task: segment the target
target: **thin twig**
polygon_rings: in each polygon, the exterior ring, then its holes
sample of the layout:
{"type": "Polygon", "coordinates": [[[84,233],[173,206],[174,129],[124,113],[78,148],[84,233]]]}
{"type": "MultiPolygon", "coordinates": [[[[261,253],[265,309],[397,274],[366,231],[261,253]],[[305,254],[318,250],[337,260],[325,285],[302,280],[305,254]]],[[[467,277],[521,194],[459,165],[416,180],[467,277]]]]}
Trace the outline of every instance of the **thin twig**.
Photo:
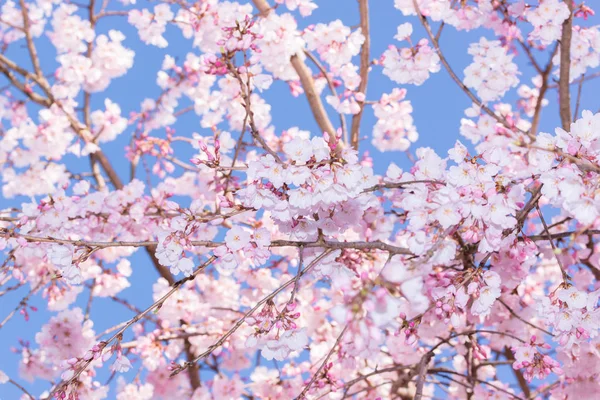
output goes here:
{"type": "Polygon", "coordinates": [[[347,330],[348,326],[347,324],[341,332],[337,338],[334,344],[331,348],[329,352],[317,370],[312,376],[309,382],[305,386],[299,395],[294,398],[294,400],[299,400],[304,399],[306,394],[310,389],[324,368],[330,358],[338,346],[347,330]]]}
{"type": "Polygon", "coordinates": [[[325,251],[311,262],[302,272],[300,275],[289,280],[272,293],[261,300],[251,309],[238,319],[234,325],[218,340],[213,344],[204,352],[196,357],[192,361],[188,361],[178,367],[172,371],[171,376],[174,376],[178,374],[182,371],[194,365],[201,360],[208,356],[223,344],[232,334],[236,332],[239,328],[246,320],[250,316],[264,304],[271,300],[301,277],[310,271],[315,265],[332,252],[332,249],[325,251]]]}

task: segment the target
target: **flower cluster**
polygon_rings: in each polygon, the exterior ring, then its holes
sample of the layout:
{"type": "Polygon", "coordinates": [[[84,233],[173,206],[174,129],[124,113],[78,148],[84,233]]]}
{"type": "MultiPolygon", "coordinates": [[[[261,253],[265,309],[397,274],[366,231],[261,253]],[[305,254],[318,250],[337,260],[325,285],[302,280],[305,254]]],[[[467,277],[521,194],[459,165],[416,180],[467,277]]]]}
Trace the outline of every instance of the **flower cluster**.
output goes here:
{"type": "Polygon", "coordinates": [[[547,350],[552,347],[545,343],[537,343],[537,339],[536,336],[532,336],[529,342],[513,348],[515,359],[512,367],[516,369],[521,369],[525,368],[523,375],[529,382],[534,378],[543,379],[552,372],[560,376],[563,372],[559,363],[551,358],[550,356],[542,354],[538,348],[540,347],[547,350]]]}
{"type": "Polygon", "coordinates": [[[322,137],[314,137],[310,140],[297,137],[283,146],[289,162],[279,163],[270,154],[250,163],[247,173],[249,185],[239,192],[243,205],[257,209],[261,208],[270,211],[271,216],[278,224],[282,232],[288,233],[294,238],[300,240],[315,240],[319,229],[326,235],[335,235],[350,228],[350,221],[360,217],[360,204],[369,200],[367,194],[361,199],[361,192],[377,183],[371,168],[360,166],[355,151],[348,149],[343,150],[340,160],[331,160],[330,155],[333,151],[328,143],[322,137]]]}
{"type": "Polygon", "coordinates": [[[600,64],[600,35],[591,6],[558,0],[516,1],[396,0],[388,4],[359,1],[354,20],[318,18],[329,9],[311,0],[251,0],[155,1],[148,7],[135,0],[106,1],[6,0],[0,6],[0,168],[3,202],[0,212],[0,301],[9,311],[0,317],[0,334],[24,336],[8,348],[20,356],[19,368],[1,367],[0,396],[70,400],[296,398],[434,398],[441,388],[448,399],[589,398],[600,390],[600,114],[584,110],[580,117],[569,117],[565,89],[570,86],[573,110],[586,109],[600,64]],[[424,87],[412,88],[410,102],[404,84],[422,85],[443,67],[471,102],[460,121],[460,132],[473,146],[451,139],[450,150],[433,148],[446,142],[453,123],[440,125],[437,107],[456,108],[437,93],[420,99],[424,87]],[[471,44],[462,83],[455,73],[459,56],[446,44],[460,33],[471,44]],[[386,31],[376,13],[394,6],[410,19],[386,31]],[[408,151],[428,126],[444,134],[430,146],[408,151]],[[123,98],[131,79],[148,78],[152,85],[123,98]],[[562,28],[572,27],[571,55],[561,53],[562,28]],[[124,16],[142,41],[117,31],[124,16]],[[380,152],[403,151],[386,166],[380,152]],[[570,55],[571,77],[559,77],[570,55]],[[400,87],[381,87],[383,74],[400,87]],[[503,374],[500,369],[510,365],[521,374],[503,374]],[[44,387],[21,382],[46,381],[44,387]],[[562,126],[549,135],[547,126],[562,126]],[[127,103],[139,95],[139,105],[127,103]]]}
{"type": "Polygon", "coordinates": [[[534,30],[529,35],[529,40],[539,40],[541,44],[545,46],[549,45],[560,38],[562,23],[569,17],[570,11],[566,3],[560,0],[540,0],[539,5],[534,9],[526,13],[527,20],[534,26],[534,30]]]}
{"type": "Polygon", "coordinates": [[[225,245],[215,249],[215,255],[219,258],[217,266],[221,273],[227,275],[231,275],[238,265],[248,263],[253,266],[257,267],[264,264],[270,258],[271,254],[268,248],[270,243],[270,234],[268,230],[264,228],[260,228],[250,232],[239,226],[233,226],[227,233],[225,237],[225,245]]]}
{"type": "Polygon", "coordinates": [[[268,17],[260,21],[258,25],[258,31],[263,37],[257,41],[258,49],[261,51],[255,56],[265,70],[273,74],[275,78],[281,79],[286,81],[298,79],[297,75],[289,61],[292,56],[304,57],[303,49],[305,45],[305,41],[297,30],[297,23],[291,14],[286,14],[278,15],[272,12],[268,17]]]}
{"type": "Polygon", "coordinates": [[[422,39],[414,46],[399,49],[393,45],[383,53],[380,62],[384,67],[383,73],[396,83],[420,85],[424,83],[429,77],[431,73],[439,72],[440,68],[440,58],[433,48],[429,46],[428,39],[422,39]]]}
{"type": "Polygon", "coordinates": [[[254,326],[255,333],[249,336],[245,344],[249,348],[260,348],[262,356],[268,360],[274,359],[280,361],[290,357],[290,353],[301,351],[308,345],[308,340],[306,328],[298,329],[296,324],[292,321],[298,318],[300,314],[294,312],[295,307],[295,303],[288,303],[280,313],[273,304],[267,304],[260,313],[248,320],[249,325],[254,326]]]}
{"type": "Polygon", "coordinates": [[[550,298],[546,297],[543,298],[538,308],[539,315],[545,319],[548,325],[554,327],[556,335],[555,340],[559,341],[560,345],[568,348],[589,338],[597,336],[600,329],[600,308],[598,308],[598,300],[600,297],[600,291],[596,291],[589,294],[572,286],[568,288],[561,288],[555,292],[555,296],[550,298]]]}
{"type": "Polygon", "coordinates": [[[352,57],[356,55],[360,52],[360,48],[365,39],[359,29],[352,32],[350,28],[344,26],[341,20],[336,20],[328,24],[318,24],[304,31],[303,37],[306,42],[308,50],[317,52],[321,58],[334,69],[340,68],[351,61],[352,57]]]}
{"type": "Polygon", "coordinates": [[[406,90],[396,88],[389,94],[383,94],[379,102],[373,105],[373,110],[375,115],[378,120],[373,129],[373,136],[372,143],[379,151],[404,151],[408,149],[411,143],[417,142],[418,136],[416,128],[413,123],[412,113],[413,109],[410,101],[404,100],[406,95],[406,90]]]}
{"type": "Polygon", "coordinates": [[[138,31],[141,40],[148,44],[163,48],[167,46],[168,44],[167,40],[163,37],[167,24],[173,21],[175,15],[168,4],[159,4],[154,7],[153,12],[151,12],[147,9],[140,10],[136,9],[129,11],[128,22],[134,26],[138,31]]]}
{"type": "Polygon", "coordinates": [[[479,42],[471,44],[468,51],[474,58],[474,62],[464,69],[465,78],[463,82],[468,87],[474,89],[483,102],[488,102],[497,100],[503,97],[508,90],[518,84],[518,67],[512,60],[514,55],[508,54],[507,49],[503,47],[500,41],[489,41],[482,37],[479,42]]]}

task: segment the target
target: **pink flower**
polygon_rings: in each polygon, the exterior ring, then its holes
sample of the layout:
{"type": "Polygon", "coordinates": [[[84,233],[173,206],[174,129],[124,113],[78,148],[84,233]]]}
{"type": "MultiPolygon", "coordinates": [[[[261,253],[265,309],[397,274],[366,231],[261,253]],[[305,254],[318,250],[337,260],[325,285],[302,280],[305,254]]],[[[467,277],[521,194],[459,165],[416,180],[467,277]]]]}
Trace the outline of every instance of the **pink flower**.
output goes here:
{"type": "Polygon", "coordinates": [[[228,230],[225,238],[225,242],[227,246],[230,250],[234,252],[242,249],[250,243],[251,235],[248,231],[239,226],[235,226],[228,230]]]}

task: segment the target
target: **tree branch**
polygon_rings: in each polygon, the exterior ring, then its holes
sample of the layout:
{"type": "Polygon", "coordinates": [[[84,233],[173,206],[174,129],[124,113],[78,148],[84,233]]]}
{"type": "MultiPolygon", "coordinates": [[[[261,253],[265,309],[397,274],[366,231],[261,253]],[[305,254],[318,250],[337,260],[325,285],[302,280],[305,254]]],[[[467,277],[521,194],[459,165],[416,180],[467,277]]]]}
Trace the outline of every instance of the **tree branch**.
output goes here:
{"type": "Polygon", "coordinates": [[[562,23],[562,33],[560,43],[560,60],[559,83],[559,112],[563,129],[569,132],[571,121],[570,87],[569,83],[570,79],[571,50],[572,28],[572,18],[573,6],[571,0],[563,0],[570,12],[569,17],[562,23]]]}
{"type": "MultiPolygon", "coordinates": [[[[367,90],[370,61],[370,37],[369,14],[369,7],[368,0],[358,0],[359,2],[360,22],[361,32],[365,38],[365,40],[362,46],[360,56],[360,72],[361,81],[357,90],[365,95],[366,95],[367,90]]],[[[364,103],[361,103],[359,112],[353,116],[351,126],[351,144],[354,149],[358,151],[359,141],[360,124],[364,109],[364,103]]]]}
{"type": "MultiPolygon", "coordinates": [[[[329,135],[330,142],[331,144],[336,143],[337,139],[336,132],[325,110],[320,97],[316,92],[313,78],[310,70],[298,55],[292,56],[290,61],[300,80],[314,117],[321,130],[329,135]]],[[[267,17],[272,9],[265,0],[252,0],[254,4],[260,12],[263,17],[267,17]]]]}

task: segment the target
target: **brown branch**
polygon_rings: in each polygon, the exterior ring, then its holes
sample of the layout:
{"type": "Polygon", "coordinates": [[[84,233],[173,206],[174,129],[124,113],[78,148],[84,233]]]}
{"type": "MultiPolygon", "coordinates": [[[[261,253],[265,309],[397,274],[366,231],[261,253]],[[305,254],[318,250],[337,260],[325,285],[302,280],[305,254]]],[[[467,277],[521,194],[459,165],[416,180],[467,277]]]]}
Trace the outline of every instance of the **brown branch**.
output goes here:
{"type": "Polygon", "coordinates": [[[546,93],[549,87],[548,84],[549,76],[553,66],[552,60],[554,56],[558,49],[558,46],[556,46],[547,64],[545,69],[541,72],[542,84],[540,88],[535,108],[531,127],[529,131],[531,137],[535,137],[539,126],[541,116],[542,104],[546,93]]]}
{"type": "MultiPolygon", "coordinates": [[[[329,135],[330,143],[332,144],[337,142],[336,132],[325,110],[319,95],[316,92],[313,78],[311,72],[304,62],[296,55],[292,56],[290,61],[292,65],[299,77],[313,115],[321,130],[329,135]]],[[[252,0],[254,4],[260,12],[261,16],[266,17],[268,16],[272,9],[265,0],[252,0]]]]}
{"type": "MultiPolygon", "coordinates": [[[[393,254],[412,255],[409,249],[392,245],[379,241],[366,242],[368,241],[342,242],[319,240],[311,242],[294,241],[286,240],[275,240],[271,242],[270,247],[294,247],[317,248],[342,249],[381,250],[393,254]]],[[[24,239],[29,242],[38,243],[52,243],[100,249],[115,247],[149,247],[158,245],[158,241],[120,241],[108,242],[62,239],[51,237],[41,237],[16,233],[6,228],[0,227],[0,233],[13,237],[19,237],[24,239]]],[[[214,248],[225,244],[221,242],[206,241],[190,241],[191,246],[214,248]]]]}
{"type": "Polygon", "coordinates": [[[581,102],[581,99],[584,82],[585,74],[582,74],[580,81],[579,79],[578,89],[577,93],[575,110],[573,114],[573,119],[576,120],[578,115],[579,115],[579,111],[581,102]]]}
{"type": "Polygon", "coordinates": [[[24,387],[12,379],[9,378],[8,382],[10,383],[16,387],[24,393],[29,399],[34,400],[35,400],[35,397],[28,392],[24,387]]]}
{"type": "MultiPolygon", "coordinates": [[[[600,77],[600,71],[593,73],[576,79],[569,83],[572,85],[578,84],[581,82],[586,82],[597,78],[600,77]]],[[[554,83],[554,84],[549,85],[549,89],[555,89],[559,87],[558,83],[554,83]]]]}
{"type": "Polygon", "coordinates": [[[518,39],[518,42],[521,46],[525,52],[532,64],[535,69],[538,73],[538,74],[542,75],[544,72],[541,68],[539,64],[535,59],[531,51],[531,47],[528,46],[522,39],[518,39]]]}
{"type": "MultiPolygon", "coordinates": [[[[531,398],[531,391],[529,385],[527,381],[524,377],[522,371],[512,368],[511,368],[525,397],[527,399],[531,398]]],[[[515,358],[511,350],[506,346],[504,350],[504,355],[508,361],[514,362],[515,358]]]]}
{"type": "MultiPolygon", "coordinates": [[[[236,67],[231,60],[227,60],[227,65],[229,70],[239,83],[240,89],[240,95],[243,101],[243,105],[246,112],[247,119],[249,123],[251,133],[253,137],[261,146],[264,150],[274,158],[277,163],[281,164],[282,161],[275,151],[273,151],[262,137],[255,124],[251,103],[251,91],[249,81],[248,83],[244,83],[236,67]]],[[[250,78],[248,75],[248,81],[250,78]]]]}
{"type": "MultiPolygon", "coordinates": [[[[193,390],[194,391],[201,386],[201,382],[199,372],[199,366],[195,365],[191,365],[187,372],[188,372],[188,377],[193,390]]],[[[184,346],[186,355],[186,360],[189,362],[193,360],[195,356],[192,350],[192,346],[189,338],[185,338],[184,342],[184,346]]]]}
{"type": "MultiPolygon", "coordinates": [[[[550,234],[544,233],[544,234],[521,237],[518,239],[522,240],[543,241],[552,239],[556,239],[569,238],[573,235],[573,238],[580,235],[593,235],[600,234],[600,230],[596,229],[587,229],[589,230],[577,231],[568,231],[550,234]]],[[[551,229],[551,226],[547,227],[551,229]]]]}
{"type": "Polygon", "coordinates": [[[38,94],[34,92],[23,83],[19,81],[12,71],[11,71],[6,67],[0,64],[0,72],[2,72],[11,83],[14,86],[30,99],[36,103],[49,107],[52,103],[38,94]]]}
{"type": "MultiPolygon", "coordinates": [[[[338,97],[338,93],[330,77],[325,68],[315,56],[309,51],[305,50],[304,53],[315,65],[324,76],[328,84],[328,86],[332,94],[336,97],[338,97]]],[[[346,142],[347,140],[347,129],[346,122],[344,114],[339,113],[340,122],[343,134],[346,142]]]]}
{"type": "MultiPolygon", "coordinates": [[[[477,382],[493,388],[504,393],[509,395],[513,398],[519,400],[525,400],[520,397],[516,395],[501,387],[491,383],[477,378],[473,378],[455,371],[443,368],[433,368],[428,370],[428,373],[445,374],[455,375],[460,376],[464,378],[471,379],[477,382]]],[[[454,382],[463,384],[459,382],[444,375],[439,375],[454,382]]]]}
{"type": "Polygon", "coordinates": [[[506,308],[512,316],[513,316],[522,322],[529,326],[553,337],[555,336],[555,335],[548,331],[542,328],[537,326],[521,317],[509,306],[500,298],[498,300],[500,304],[506,308]]]}
{"type": "MultiPolygon", "coordinates": [[[[365,39],[361,49],[360,58],[360,72],[361,81],[358,88],[358,92],[362,92],[365,96],[367,90],[369,69],[370,65],[370,37],[369,14],[369,7],[368,0],[359,0],[360,23],[361,31],[365,39]]],[[[361,103],[359,112],[353,116],[351,126],[351,144],[354,149],[358,151],[360,125],[364,109],[364,103],[361,103]]]]}
{"type": "Polygon", "coordinates": [[[23,28],[26,40],[27,46],[31,59],[34,69],[36,75],[41,78],[44,76],[41,69],[38,55],[31,35],[30,26],[30,22],[28,14],[27,6],[24,0],[20,0],[21,11],[23,20],[23,28]]]}
{"type": "Polygon", "coordinates": [[[422,399],[425,376],[427,372],[427,366],[434,354],[430,351],[425,354],[421,359],[418,368],[418,372],[416,382],[416,390],[414,400],[420,400],[422,399]]]}
{"type": "Polygon", "coordinates": [[[572,27],[572,18],[573,6],[571,0],[563,0],[570,12],[569,17],[562,23],[562,31],[560,43],[560,60],[559,83],[559,112],[563,129],[567,132],[570,128],[571,120],[570,89],[569,85],[570,77],[571,51],[572,27]]]}

